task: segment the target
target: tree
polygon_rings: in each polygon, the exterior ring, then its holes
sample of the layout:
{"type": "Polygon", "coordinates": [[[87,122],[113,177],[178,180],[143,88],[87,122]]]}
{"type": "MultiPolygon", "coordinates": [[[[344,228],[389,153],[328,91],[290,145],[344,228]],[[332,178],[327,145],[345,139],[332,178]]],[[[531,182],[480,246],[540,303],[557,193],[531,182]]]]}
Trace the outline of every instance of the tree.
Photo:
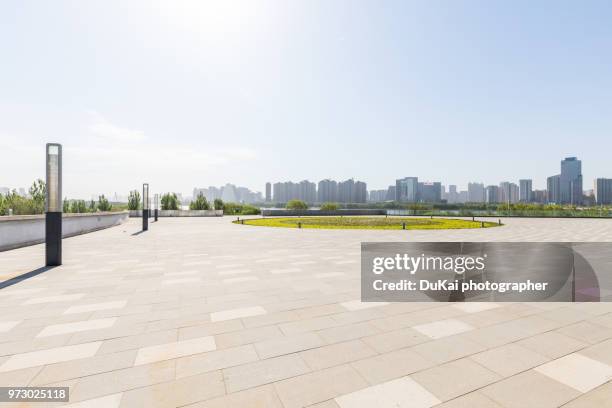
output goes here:
{"type": "Polygon", "coordinates": [[[138,190],[133,190],[129,192],[128,203],[128,210],[139,210],[141,207],[141,196],[138,190]]]}
{"type": "Polygon", "coordinates": [[[96,204],[94,200],[92,198],[89,203],[88,212],[96,212],[96,204]]]}
{"type": "Polygon", "coordinates": [[[108,212],[112,210],[112,206],[109,202],[105,197],[106,196],[103,195],[99,196],[98,205],[97,207],[99,211],[106,212],[108,212]]]}
{"type": "Polygon", "coordinates": [[[69,213],[70,211],[70,203],[67,198],[66,196],[63,201],[63,212],[65,213],[69,213]]]}
{"type": "Polygon", "coordinates": [[[85,201],[83,200],[73,200],[71,203],[70,213],[86,213],[87,211],[87,206],[85,201]]]}
{"type": "Polygon", "coordinates": [[[196,199],[190,203],[189,208],[191,210],[209,210],[210,206],[207,200],[203,194],[204,193],[199,193],[196,199]]]}
{"type": "Polygon", "coordinates": [[[217,210],[223,210],[224,208],[224,203],[222,199],[218,198],[217,198],[215,199],[214,200],[214,209],[217,210]]]}
{"type": "Polygon", "coordinates": [[[161,200],[162,210],[179,210],[177,194],[173,193],[167,193],[162,196],[161,200]]]}
{"type": "Polygon", "coordinates": [[[337,203],[329,202],[325,202],[327,203],[323,203],[320,208],[323,211],[333,211],[338,210],[339,206],[337,203]]]}
{"type": "Polygon", "coordinates": [[[36,214],[41,214],[45,211],[46,189],[46,185],[44,181],[38,178],[32,185],[29,190],[29,192],[31,199],[31,213],[36,214]]]}
{"type": "Polygon", "coordinates": [[[286,205],[286,208],[292,210],[307,210],[308,206],[304,201],[300,200],[289,200],[286,205]]]}

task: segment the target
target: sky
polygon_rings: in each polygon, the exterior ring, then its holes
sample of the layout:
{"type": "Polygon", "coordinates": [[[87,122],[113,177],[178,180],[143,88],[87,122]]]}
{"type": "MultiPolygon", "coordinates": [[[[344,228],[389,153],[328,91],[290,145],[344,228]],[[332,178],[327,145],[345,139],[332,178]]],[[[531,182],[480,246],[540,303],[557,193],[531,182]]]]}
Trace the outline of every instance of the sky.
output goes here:
{"type": "Polygon", "coordinates": [[[490,184],[532,177],[535,188],[545,188],[547,176],[559,173],[560,161],[568,155],[582,159],[585,190],[592,187],[594,177],[612,177],[612,3],[608,1],[499,1],[452,0],[402,1],[329,0],[163,1],[155,0],[53,1],[3,0],[0,4],[0,187],[28,187],[35,178],[44,178],[44,143],[63,143],[64,195],[68,198],[123,195],[149,181],[152,192],[175,191],[189,196],[193,188],[232,183],[263,192],[265,182],[352,178],[368,182],[368,189],[383,189],[405,175],[465,188],[471,180],[490,184]]]}

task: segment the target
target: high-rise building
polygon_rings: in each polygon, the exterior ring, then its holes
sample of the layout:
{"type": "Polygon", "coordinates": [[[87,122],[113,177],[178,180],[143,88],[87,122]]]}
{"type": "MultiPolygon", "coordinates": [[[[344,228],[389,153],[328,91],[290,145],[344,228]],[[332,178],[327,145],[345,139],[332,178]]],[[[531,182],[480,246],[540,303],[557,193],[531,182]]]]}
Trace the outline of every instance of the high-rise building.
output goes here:
{"type": "Polygon", "coordinates": [[[390,186],[389,186],[387,190],[386,201],[391,201],[396,200],[396,186],[392,185],[390,186]]]}
{"type": "Polygon", "coordinates": [[[335,180],[326,179],[319,181],[318,185],[317,200],[319,203],[332,202],[338,202],[338,184],[335,180]]]}
{"type": "Polygon", "coordinates": [[[298,185],[298,193],[296,198],[300,200],[304,201],[308,203],[312,203],[316,202],[317,195],[316,194],[316,187],[315,183],[307,180],[302,180],[298,185]]]}
{"type": "Polygon", "coordinates": [[[382,202],[386,201],[387,191],[388,190],[383,189],[381,190],[370,190],[368,196],[368,201],[371,202],[382,202]]]}
{"type": "Polygon", "coordinates": [[[436,203],[441,201],[441,196],[442,190],[440,182],[423,182],[418,184],[418,191],[417,198],[418,196],[418,201],[428,203],[436,203]]]}
{"type": "Polygon", "coordinates": [[[468,195],[467,202],[477,203],[481,203],[485,201],[485,188],[483,183],[477,183],[468,183],[468,195]]]}
{"type": "Polygon", "coordinates": [[[365,203],[367,196],[367,187],[366,183],[359,181],[355,182],[353,178],[345,181],[338,183],[338,201],[342,203],[365,203]]]}
{"type": "Polygon", "coordinates": [[[458,203],[459,201],[459,195],[457,191],[457,186],[455,185],[449,185],[448,192],[446,195],[446,199],[448,203],[458,203]]]}
{"type": "Polygon", "coordinates": [[[594,190],[595,200],[597,205],[603,205],[612,204],[612,179],[604,178],[597,178],[594,183],[594,190]]]}
{"type": "Polygon", "coordinates": [[[546,203],[547,201],[547,190],[534,190],[533,193],[533,199],[532,197],[533,202],[540,203],[546,203]]]}
{"type": "Polygon", "coordinates": [[[533,201],[532,179],[522,179],[520,180],[519,181],[519,201],[524,202],[529,202],[533,201]]]}
{"type": "Polygon", "coordinates": [[[568,157],[561,161],[561,172],[559,181],[560,185],[560,203],[577,205],[582,203],[582,197],[583,193],[582,188],[582,184],[581,161],[574,157],[568,157]]]}
{"type": "Polygon", "coordinates": [[[499,193],[498,198],[499,202],[506,203],[514,203],[518,202],[519,198],[519,187],[515,183],[507,182],[502,182],[499,186],[499,193]]]}
{"type": "Polygon", "coordinates": [[[491,204],[498,203],[500,202],[499,197],[499,187],[494,185],[491,185],[486,187],[485,192],[485,199],[486,203],[491,204]]]}
{"type": "Polygon", "coordinates": [[[396,180],[395,196],[395,200],[399,202],[418,202],[418,177],[404,177],[406,178],[396,180]]]}
{"type": "Polygon", "coordinates": [[[267,182],[265,186],[265,201],[267,202],[271,202],[272,200],[272,187],[270,182],[267,182]]]}
{"type": "Polygon", "coordinates": [[[547,202],[550,203],[557,203],[557,204],[561,203],[560,184],[560,175],[555,175],[547,178],[547,202]]]}

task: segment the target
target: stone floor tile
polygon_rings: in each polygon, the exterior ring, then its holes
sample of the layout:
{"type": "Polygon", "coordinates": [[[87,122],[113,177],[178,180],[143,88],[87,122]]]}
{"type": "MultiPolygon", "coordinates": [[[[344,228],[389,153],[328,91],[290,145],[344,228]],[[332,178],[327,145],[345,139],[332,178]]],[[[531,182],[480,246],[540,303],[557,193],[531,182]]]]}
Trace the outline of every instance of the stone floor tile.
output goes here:
{"type": "Polygon", "coordinates": [[[554,359],[558,358],[584,348],[589,344],[561,334],[555,331],[550,331],[520,340],[516,344],[534,351],[549,358],[554,359]]]}
{"type": "Polygon", "coordinates": [[[44,328],[40,331],[36,337],[46,337],[70,333],[74,333],[93,330],[105,329],[113,326],[117,320],[117,318],[107,318],[105,319],[87,320],[76,322],[51,325],[44,328]]]}
{"type": "Polygon", "coordinates": [[[580,395],[580,392],[533,370],[529,370],[485,387],[480,390],[484,395],[506,408],[556,408],[575,398],[580,395]]]}
{"type": "Polygon", "coordinates": [[[367,344],[378,352],[383,353],[408,347],[425,342],[430,340],[430,337],[423,334],[412,328],[405,328],[398,330],[392,331],[365,337],[362,340],[367,344]]]}
{"type": "Polygon", "coordinates": [[[471,392],[436,406],[436,408],[503,408],[503,407],[489,398],[482,394],[478,392],[471,392]]]}
{"type": "Polygon", "coordinates": [[[65,310],[63,314],[68,314],[85,313],[95,311],[118,309],[124,308],[127,303],[126,299],[121,301],[115,301],[99,303],[89,304],[76,305],[72,306],[65,310]]]}
{"type": "Polygon", "coordinates": [[[200,402],[195,404],[185,406],[185,408],[283,408],[282,404],[273,386],[271,385],[266,385],[253,388],[200,402]]]}
{"type": "Polygon", "coordinates": [[[174,359],[180,357],[212,351],[216,349],[214,337],[210,336],[162,344],[140,348],[137,353],[135,363],[133,363],[137,366],[165,360],[174,359]]]}
{"type": "Polygon", "coordinates": [[[120,407],[121,400],[124,393],[118,393],[96,398],[82,401],[71,404],[65,405],[65,408],[116,408],[120,407]]]}
{"type": "Polygon", "coordinates": [[[340,396],[335,399],[340,408],[369,408],[373,407],[382,408],[427,408],[436,405],[441,402],[437,398],[415,381],[408,377],[403,377],[398,379],[365,388],[352,393],[340,396]]]}
{"type": "Polygon", "coordinates": [[[214,351],[178,358],[176,362],[176,378],[180,378],[190,376],[207,372],[236,366],[256,361],[258,360],[258,356],[253,345],[246,345],[232,348],[214,351]]]}
{"type": "Polygon", "coordinates": [[[88,343],[54,348],[12,355],[11,357],[0,366],[0,372],[10,371],[25,368],[46,365],[61,362],[91,357],[95,355],[101,344],[101,342],[88,343]]]}
{"type": "Polygon", "coordinates": [[[315,348],[324,345],[321,337],[314,333],[303,333],[295,335],[279,337],[254,343],[255,348],[260,358],[265,359],[269,358],[315,348]]]}
{"type": "Polygon", "coordinates": [[[318,370],[348,363],[353,361],[360,360],[376,355],[375,351],[363,342],[358,340],[352,340],[346,342],[334,344],[301,352],[300,356],[312,370],[318,370]]]}
{"type": "Polygon", "coordinates": [[[411,374],[415,372],[429,368],[436,364],[412,350],[407,348],[355,361],[351,365],[372,385],[381,383],[411,374]]]}
{"type": "Polygon", "coordinates": [[[453,319],[449,319],[445,320],[413,326],[413,329],[433,339],[438,339],[444,337],[469,331],[474,329],[473,327],[459,320],[453,319]]]}
{"type": "Polygon", "coordinates": [[[297,408],[306,406],[325,401],[342,395],[347,394],[367,386],[365,380],[349,365],[341,365],[292,378],[278,382],[274,384],[276,390],[285,408],[297,408]]]}
{"type": "Polygon", "coordinates": [[[223,369],[223,371],[227,392],[232,393],[266,384],[301,375],[310,371],[305,362],[297,354],[292,354],[246,364],[234,367],[223,369]]]}
{"type": "Polygon", "coordinates": [[[547,363],[535,368],[534,370],[577,390],[583,393],[587,392],[607,382],[612,379],[612,366],[590,358],[577,353],[573,353],[547,363]]]}
{"type": "Polygon", "coordinates": [[[497,348],[488,350],[471,356],[474,361],[503,377],[508,377],[545,363],[551,359],[527,348],[519,345],[515,343],[511,343],[497,348]]]}
{"type": "Polygon", "coordinates": [[[211,321],[215,322],[233,319],[243,318],[253,316],[262,315],[267,313],[263,307],[259,306],[253,306],[251,307],[247,307],[216,312],[211,313],[211,321]]]}
{"type": "Polygon", "coordinates": [[[487,302],[463,302],[461,303],[453,304],[452,307],[456,308],[464,312],[469,313],[475,313],[498,308],[501,306],[500,304],[487,302]]]}
{"type": "Polygon", "coordinates": [[[457,360],[412,374],[410,377],[424,387],[441,401],[446,401],[467,393],[471,392],[501,379],[499,375],[487,369],[468,358],[457,360]]]}

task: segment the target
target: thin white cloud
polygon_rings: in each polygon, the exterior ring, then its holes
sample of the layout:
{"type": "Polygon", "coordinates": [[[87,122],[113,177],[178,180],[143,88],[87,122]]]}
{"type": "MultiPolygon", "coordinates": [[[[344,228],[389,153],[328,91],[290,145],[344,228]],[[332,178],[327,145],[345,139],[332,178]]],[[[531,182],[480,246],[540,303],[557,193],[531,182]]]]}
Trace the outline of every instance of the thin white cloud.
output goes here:
{"type": "Polygon", "coordinates": [[[118,126],[110,122],[99,113],[95,111],[88,111],[94,122],[89,126],[89,130],[95,135],[105,140],[119,142],[136,142],[143,141],[145,138],[144,132],[140,130],[136,130],[118,126]]]}

